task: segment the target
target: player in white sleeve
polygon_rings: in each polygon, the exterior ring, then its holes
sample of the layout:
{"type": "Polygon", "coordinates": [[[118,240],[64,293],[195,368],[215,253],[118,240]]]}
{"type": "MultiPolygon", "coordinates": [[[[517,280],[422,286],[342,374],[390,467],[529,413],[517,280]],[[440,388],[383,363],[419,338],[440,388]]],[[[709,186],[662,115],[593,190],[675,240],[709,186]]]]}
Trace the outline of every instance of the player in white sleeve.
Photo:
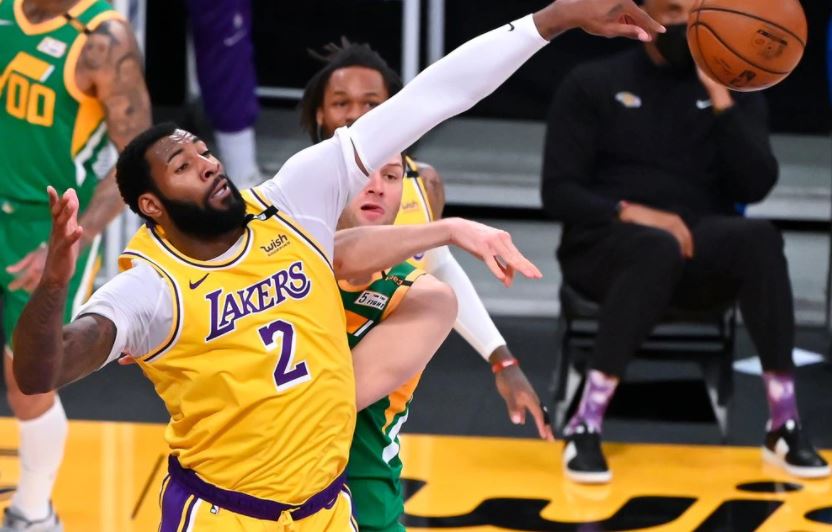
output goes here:
{"type": "MultiPolygon", "coordinates": [[[[299,531],[351,529],[350,500],[343,494],[343,476],[356,410],[397,388],[409,375],[381,372],[365,384],[360,374],[354,379],[336,278],[358,278],[400,262],[417,251],[453,243],[481,257],[497,278],[510,285],[515,271],[535,279],[541,273],[515,249],[504,232],[454,218],[418,226],[353,228],[335,235],[336,221],[350,197],[363,187],[367,175],[442,121],[465,110],[494,90],[550,39],[574,26],[607,36],[621,35],[645,40],[662,28],[628,0],[559,0],[534,14],[471,40],[421,74],[401,92],[335,136],[292,157],[270,183],[240,194],[224,173],[222,165],[193,134],[159,125],[138,136],[121,154],[117,168],[119,186],[126,203],[146,220],[121,258],[127,271],[102,287],[73,322],[62,327],[62,315],[83,229],[77,225],[78,198],[71,189],[61,197],[49,188],[53,224],[44,274],[21,317],[14,338],[14,371],[23,393],[44,393],[81,378],[127,350],[138,362],[172,415],[165,437],[170,447],[169,474],[163,487],[161,530],[245,530],[268,525],[268,520],[299,531]],[[171,307],[164,336],[153,324],[168,312],[171,307]],[[420,109],[411,121],[400,121],[410,109],[420,109]],[[140,279],[140,287],[130,286],[131,275],[140,279]]],[[[410,375],[421,369],[449,331],[457,311],[451,292],[440,285],[433,290],[441,304],[425,313],[428,303],[406,315],[408,328],[422,332],[401,343],[402,328],[391,327],[392,317],[357,346],[353,359],[364,345],[416,358],[410,375]]]]}
{"type": "MultiPolygon", "coordinates": [[[[363,115],[401,90],[402,82],[381,56],[368,45],[343,40],[342,45],[328,45],[322,54],[314,54],[324,65],[307,83],[301,103],[301,123],[313,142],[330,138],[338,128],[350,125],[363,115]]],[[[407,262],[431,274],[453,288],[457,296],[459,311],[454,328],[491,367],[497,390],[504,399],[511,422],[525,425],[527,411],[532,415],[540,437],[549,441],[553,438],[544,407],[503,337],[492,320],[468,276],[447,248],[426,251],[421,250],[407,262]]],[[[440,219],[445,205],[444,185],[440,174],[431,166],[404,156],[404,177],[399,183],[400,203],[393,212],[387,210],[384,223],[407,224],[421,224],[440,219]]]]}

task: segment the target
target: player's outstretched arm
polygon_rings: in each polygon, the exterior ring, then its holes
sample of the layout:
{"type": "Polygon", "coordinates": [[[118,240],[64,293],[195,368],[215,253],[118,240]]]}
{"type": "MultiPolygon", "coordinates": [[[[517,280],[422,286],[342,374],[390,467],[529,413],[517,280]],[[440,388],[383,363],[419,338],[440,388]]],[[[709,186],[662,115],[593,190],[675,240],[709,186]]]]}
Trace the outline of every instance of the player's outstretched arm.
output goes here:
{"type": "Polygon", "coordinates": [[[78,199],[74,189],[67,190],[61,198],[52,186],[48,188],[53,225],[48,244],[48,252],[43,276],[22,313],[14,333],[13,344],[15,355],[13,362],[14,373],[21,390],[26,394],[45,393],[86,375],[102,365],[112,349],[116,332],[114,324],[108,319],[95,315],[87,315],[64,327],[63,318],[69,282],[74,272],[83,231],[77,220],[78,199]]]}
{"type": "Polygon", "coordinates": [[[625,37],[648,41],[655,33],[664,31],[663,27],[648,16],[630,0],[558,0],[534,14],[472,39],[429,67],[410,82],[397,94],[360,118],[350,128],[356,150],[356,162],[365,172],[376,169],[393,154],[401,152],[442,121],[465,111],[495,90],[551,39],[570,29],[579,28],[592,34],[609,37],[625,37]],[[400,116],[412,117],[402,124],[400,116]]]}
{"type": "Polygon", "coordinates": [[[476,256],[486,264],[494,276],[507,286],[511,285],[515,272],[534,279],[543,277],[538,268],[522,255],[512,242],[509,233],[479,223],[459,218],[448,218],[426,224],[402,226],[364,226],[337,231],[335,238],[334,268],[336,277],[340,279],[362,278],[397,264],[422,251],[444,245],[453,244],[476,256]]]}

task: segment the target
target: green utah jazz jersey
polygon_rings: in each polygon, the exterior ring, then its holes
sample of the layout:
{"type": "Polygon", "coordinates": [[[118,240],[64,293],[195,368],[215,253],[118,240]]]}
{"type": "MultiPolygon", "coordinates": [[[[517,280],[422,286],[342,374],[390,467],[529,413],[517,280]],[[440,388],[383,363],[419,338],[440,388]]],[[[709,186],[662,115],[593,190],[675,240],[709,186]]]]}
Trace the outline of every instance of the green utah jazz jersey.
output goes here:
{"type": "MultiPolygon", "coordinates": [[[[402,464],[398,454],[399,448],[398,433],[406,420],[411,399],[419,377],[416,377],[388,396],[378,401],[358,413],[354,437],[347,469],[348,479],[376,479],[388,481],[392,490],[398,491],[402,464]]],[[[407,263],[402,263],[379,275],[367,286],[355,287],[343,282],[339,283],[347,320],[348,341],[351,348],[355,347],[367,333],[397,308],[415,279],[425,273],[407,263]]],[[[385,357],[385,352],[377,355],[385,357]]]]}
{"type": "Polygon", "coordinates": [[[81,92],[75,81],[76,66],[89,34],[102,22],[120,16],[103,0],[81,0],[65,14],[39,23],[30,23],[23,12],[23,0],[0,0],[0,123],[0,208],[8,208],[7,200],[24,204],[47,204],[46,185],[52,185],[60,192],[70,187],[77,189],[82,210],[91,197],[97,183],[112,168],[117,154],[109,139],[106,128],[104,110],[99,100],[81,92]]]}

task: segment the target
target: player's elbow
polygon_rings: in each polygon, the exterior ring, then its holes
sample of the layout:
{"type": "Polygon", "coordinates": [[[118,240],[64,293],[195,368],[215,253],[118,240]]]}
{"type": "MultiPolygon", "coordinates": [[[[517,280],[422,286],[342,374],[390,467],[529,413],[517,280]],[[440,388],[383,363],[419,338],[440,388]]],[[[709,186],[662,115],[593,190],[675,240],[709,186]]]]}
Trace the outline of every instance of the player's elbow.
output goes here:
{"type": "Polygon", "coordinates": [[[430,313],[434,322],[434,326],[438,334],[448,334],[455,323],[458,313],[458,303],[456,295],[452,287],[430,275],[425,275],[413,286],[412,291],[409,295],[414,303],[424,305],[425,311],[430,313]]]}

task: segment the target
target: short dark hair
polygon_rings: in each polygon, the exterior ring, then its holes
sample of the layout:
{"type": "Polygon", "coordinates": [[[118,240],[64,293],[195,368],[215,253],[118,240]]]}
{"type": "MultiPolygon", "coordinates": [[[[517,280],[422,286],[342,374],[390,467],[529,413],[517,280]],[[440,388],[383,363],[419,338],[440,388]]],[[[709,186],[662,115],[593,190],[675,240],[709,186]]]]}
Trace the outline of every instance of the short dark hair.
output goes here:
{"type": "Polygon", "coordinates": [[[323,102],[324,92],[333,72],[339,69],[356,66],[368,68],[378,71],[382,77],[390,97],[400,91],[403,85],[400,77],[387,63],[381,56],[366,43],[353,43],[342,36],[340,45],[333,43],[326,45],[320,53],[309,50],[309,55],[325,64],[323,68],[314,75],[306,85],[301,103],[301,125],[307,132],[313,142],[321,141],[316,118],[316,114],[323,102]]]}
{"type": "Polygon", "coordinates": [[[152,178],[149,164],[146,155],[147,150],[160,139],[174,133],[178,128],[177,124],[169,121],[152,126],[135,137],[124,149],[119,156],[116,166],[116,179],[121,196],[130,209],[146,221],[151,222],[140,210],[138,206],[138,200],[140,195],[147,192],[158,192],[158,188],[152,178]]]}

